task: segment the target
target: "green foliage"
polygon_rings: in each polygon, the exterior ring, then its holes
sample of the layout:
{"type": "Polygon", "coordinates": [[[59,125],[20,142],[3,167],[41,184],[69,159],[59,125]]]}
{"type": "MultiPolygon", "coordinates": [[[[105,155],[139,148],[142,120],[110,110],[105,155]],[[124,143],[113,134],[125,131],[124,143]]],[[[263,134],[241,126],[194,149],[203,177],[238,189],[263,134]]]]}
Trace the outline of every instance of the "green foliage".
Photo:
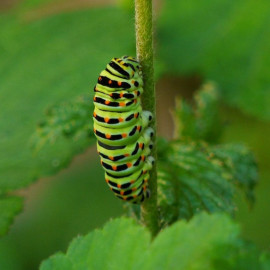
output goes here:
{"type": "Polygon", "coordinates": [[[163,225],[170,224],[179,219],[189,219],[198,212],[203,211],[211,212],[224,211],[232,214],[235,208],[234,200],[234,196],[238,190],[243,191],[251,205],[254,201],[254,188],[257,182],[257,165],[251,152],[245,146],[233,144],[225,145],[208,145],[206,141],[213,143],[218,141],[221,135],[221,126],[218,108],[219,104],[217,88],[213,83],[206,84],[195,94],[193,106],[183,100],[178,103],[174,115],[176,130],[175,136],[177,140],[170,142],[163,140],[159,140],[158,181],[158,197],[161,216],[163,225]]]}
{"type": "MultiPolygon", "coordinates": [[[[96,9],[58,15],[30,23],[20,23],[15,15],[4,15],[0,17],[1,24],[0,35],[0,78],[1,82],[0,89],[1,110],[0,121],[0,170],[1,174],[0,181],[0,191],[4,194],[10,191],[25,187],[41,176],[55,173],[68,164],[74,155],[82,150],[92,142],[88,139],[80,140],[58,140],[55,144],[44,147],[41,151],[33,153],[30,147],[29,139],[34,132],[36,123],[42,119],[45,109],[64,100],[69,101],[86,92],[91,92],[100,71],[113,55],[132,54],[134,39],[132,34],[133,24],[123,24],[122,21],[129,21],[129,16],[117,8],[111,8],[96,9]],[[106,25],[102,22],[110,20],[110,24],[106,25]]],[[[56,118],[55,114],[60,113],[67,122],[70,116],[65,116],[61,105],[58,109],[53,109],[52,114],[45,122],[51,127],[51,121],[56,118]]],[[[58,131],[46,133],[48,137],[53,136],[64,127],[57,126],[58,131]]],[[[88,122],[90,129],[92,117],[90,113],[88,122]]],[[[75,105],[67,105],[72,109],[75,105]]],[[[10,211],[14,215],[17,211],[10,211]]],[[[91,110],[91,102],[88,109],[91,110]]],[[[78,129],[76,136],[80,134],[78,129]]]]}
{"type": "Polygon", "coordinates": [[[161,216],[165,224],[174,222],[178,219],[189,219],[195,214],[201,211],[213,212],[222,211],[232,213],[235,207],[233,200],[237,185],[247,194],[248,199],[253,203],[253,189],[257,180],[257,167],[253,156],[245,147],[238,145],[226,145],[210,146],[202,142],[198,142],[174,141],[169,143],[163,142],[162,151],[159,155],[160,159],[158,163],[158,196],[161,216]]]}
{"type": "Polygon", "coordinates": [[[259,1],[253,0],[248,1],[244,0],[232,1],[221,0],[221,1],[208,0],[198,2],[194,0],[188,1],[169,0],[164,2],[157,28],[159,44],[158,53],[164,73],[181,74],[198,73],[206,79],[214,80],[221,86],[221,92],[227,103],[240,107],[244,111],[265,119],[270,119],[270,95],[269,89],[270,79],[268,69],[270,62],[270,56],[269,52],[270,38],[269,32],[270,2],[266,0],[259,1]]]}
{"type": "MultiPolygon", "coordinates": [[[[88,91],[89,85],[94,85],[98,73],[113,55],[130,54],[133,41],[131,25],[121,23],[129,20],[129,14],[124,14],[117,9],[109,8],[55,16],[51,18],[23,25],[17,22],[8,23],[11,17],[1,17],[0,43],[1,53],[0,73],[1,83],[0,99],[3,103],[1,116],[4,121],[0,121],[1,139],[0,168],[1,172],[0,189],[3,194],[0,200],[0,235],[5,233],[14,216],[20,211],[22,204],[21,197],[8,196],[4,193],[26,186],[38,177],[51,173],[55,173],[68,164],[74,155],[92,143],[91,100],[92,95],[73,100],[77,95],[88,91]],[[33,127],[47,107],[63,100],[68,100],[47,110],[45,120],[40,123],[32,139],[37,151],[33,155],[30,149],[28,140],[33,131],[33,127]],[[102,22],[110,20],[110,24],[105,26],[102,22]]],[[[179,125],[177,135],[183,140],[171,142],[161,141],[158,181],[159,208],[163,225],[171,224],[179,219],[191,219],[193,215],[202,211],[215,212],[225,211],[231,213],[234,209],[233,198],[238,185],[244,192],[251,203],[254,199],[253,190],[257,177],[256,165],[253,156],[245,147],[238,145],[211,146],[199,140],[217,142],[220,135],[220,124],[217,112],[218,105],[216,87],[212,84],[207,84],[196,94],[194,107],[183,101],[177,105],[175,117],[179,125]]],[[[42,264],[42,269],[114,268],[175,269],[177,260],[177,269],[199,269],[203,265],[207,265],[207,269],[244,269],[248,265],[252,265],[253,269],[260,269],[259,254],[254,248],[237,239],[237,228],[224,216],[208,216],[203,214],[188,222],[179,222],[162,232],[150,247],[150,237],[146,230],[126,219],[119,219],[108,224],[104,229],[74,240],[66,254],[57,254],[42,264]]],[[[167,5],[174,4],[176,8],[165,11],[161,21],[161,38],[168,38],[172,41],[169,45],[176,48],[172,57],[160,49],[162,59],[167,60],[160,64],[173,73],[179,72],[184,73],[198,71],[207,77],[215,78],[225,90],[224,94],[228,101],[238,105],[245,109],[254,95],[253,88],[257,94],[250,112],[268,117],[269,113],[267,104],[260,91],[264,87],[251,79],[246,80],[248,70],[243,68],[245,77],[236,72],[240,67],[231,63],[243,43],[233,51],[229,45],[221,55],[218,49],[221,45],[218,27],[207,28],[217,19],[215,14],[201,24],[202,17],[209,15],[203,13],[197,16],[193,23],[202,34],[208,28],[209,34],[208,39],[200,39],[184,27],[201,7],[196,5],[171,1],[167,5]],[[183,14],[180,25],[171,38],[172,19],[178,11],[179,5],[183,14]],[[258,105],[262,107],[262,112],[258,111],[258,105]],[[218,62],[223,64],[217,69],[218,62]],[[233,68],[226,69],[227,65],[233,68]]],[[[221,15],[222,26],[226,25],[227,12],[234,4],[229,7],[222,2],[224,19],[221,15]]],[[[269,263],[268,256],[261,257],[261,262],[269,263]]],[[[28,1],[31,7],[42,2],[28,1]]]]}
{"type": "Polygon", "coordinates": [[[6,196],[2,195],[1,197],[0,195],[0,236],[4,235],[7,231],[10,224],[13,220],[15,215],[19,213],[21,211],[23,202],[21,197],[13,196],[6,196]]]}
{"type": "Polygon", "coordinates": [[[258,179],[258,170],[256,161],[251,151],[246,147],[242,145],[234,144],[224,144],[212,148],[213,154],[216,159],[222,160],[224,168],[229,172],[230,176],[231,174],[230,178],[234,183],[237,186],[244,192],[246,197],[251,204],[253,204],[255,200],[254,193],[254,189],[257,183],[258,179]]]}
{"type": "Polygon", "coordinates": [[[150,242],[150,235],[144,228],[139,226],[131,219],[122,218],[108,222],[102,230],[97,230],[83,237],[81,236],[72,241],[69,247],[66,255],[62,254],[58,254],[52,257],[41,265],[41,269],[45,270],[50,269],[126,269],[130,269],[132,265],[135,265],[136,261],[141,255],[141,254],[147,250],[150,242]]]}
{"type": "Polygon", "coordinates": [[[35,133],[32,138],[32,142],[36,149],[40,151],[40,148],[44,146],[48,142],[55,143],[57,139],[70,138],[76,141],[81,140],[86,140],[86,145],[94,142],[89,138],[94,138],[93,127],[93,123],[89,121],[91,119],[91,115],[93,111],[93,103],[89,97],[85,96],[81,96],[73,101],[63,103],[59,105],[54,106],[50,108],[46,111],[46,119],[40,122],[35,133]]]}
{"type": "Polygon", "coordinates": [[[211,215],[204,213],[195,217],[189,222],[182,221],[178,222],[161,232],[151,244],[150,239],[150,233],[144,228],[136,224],[130,219],[122,218],[111,221],[101,230],[97,230],[83,237],[81,236],[72,241],[66,253],[58,253],[42,263],[40,269],[45,270],[68,269],[72,270],[83,269],[184,269],[190,269],[194,270],[205,269],[217,269],[222,270],[243,269],[243,262],[246,266],[251,265],[255,269],[262,269],[267,262],[266,256],[261,256],[258,251],[253,246],[247,245],[239,237],[239,228],[227,216],[219,214],[211,215]]]}
{"type": "Polygon", "coordinates": [[[209,82],[209,83],[203,85],[197,92],[194,97],[194,104],[193,108],[189,103],[182,99],[177,102],[174,114],[174,120],[176,129],[175,133],[175,137],[180,138],[190,137],[195,140],[203,140],[209,142],[216,142],[219,140],[221,133],[221,123],[218,109],[219,103],[217,87],[214,83],[209,82]]]}
{"type": "MultiPolygon", "coordinates": [[[[143,269],[213,269],[222,269],[220,268],[215,268],[213,264],[214,259],[216,256],[216,249],[225,246],[229,244],[234,245],[237,240],[239,229],[232,221],[225,216],[220,215],[210,216],[203,214],[191,219],[191,222],[187,223],[183,221],[177,223],[165,230],[156,238],[151,247],[151,251],[147,253],[144,260],[141,265],[143,269]]],[[[219,254],[222,258],[222,254],[219,254]]]]}

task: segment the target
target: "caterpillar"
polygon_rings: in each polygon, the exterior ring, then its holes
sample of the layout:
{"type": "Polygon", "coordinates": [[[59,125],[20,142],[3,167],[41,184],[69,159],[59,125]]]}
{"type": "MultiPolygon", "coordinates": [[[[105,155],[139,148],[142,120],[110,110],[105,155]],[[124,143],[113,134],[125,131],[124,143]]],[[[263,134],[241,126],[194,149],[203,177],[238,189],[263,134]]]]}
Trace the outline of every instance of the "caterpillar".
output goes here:
{"type": "Polygon", "coordinates": [[[93,114],[94,128],[94,132],[97,139],[97,151],[100,155],[101,163],[105,171],[105,179],[109,187],[114,193],[120,199],[134,203],[140,203],[150,196],[150,192],[148,188],[149,173],[154,163],[154,159],[150,154],[153,147],[153,143],[151,139],[154,134],[154,130],[148,126],[153,117],[151,112],[142,110],[141,100],[140,98],[143,92],[143,84],[141,66],[135,58],[128,56],[124,56],[120,58],[113,58],[99,75],[97,83],[94,88],[94,102],[95,108],[93,114]]]}

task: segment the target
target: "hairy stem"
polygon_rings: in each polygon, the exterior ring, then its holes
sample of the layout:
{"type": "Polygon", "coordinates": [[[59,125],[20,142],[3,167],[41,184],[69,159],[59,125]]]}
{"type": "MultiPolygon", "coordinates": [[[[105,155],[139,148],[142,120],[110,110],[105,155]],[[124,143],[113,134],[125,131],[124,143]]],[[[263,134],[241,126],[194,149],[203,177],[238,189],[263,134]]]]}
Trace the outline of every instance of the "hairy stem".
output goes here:
{"type": "MultiPolygon", "coordinates": [[[[137,57],[142,66],[143,78],[144,82],[143,109],[153,112],[153,120],[151,124],[156,134],[156,104],[154,80],[153,55],[153,40],[152,17],[152,0],[135,0],[135,9],[136,31],[136,43],[137,57]]],[[[156,166],[155,164],[152,170],[149,181],[149,188],[151,192],[151,196],[142,204],[141,209],[142,222],[150,231],[153,237],[159,232],[159,226],[157,206],[157,175],[156,166]]],[[[154,148],[152,152],[153,158],[157,159],[156,149],[154,148]]],[[[156,138],[154,135],[153,142],[156,147],[156,138]]]]}

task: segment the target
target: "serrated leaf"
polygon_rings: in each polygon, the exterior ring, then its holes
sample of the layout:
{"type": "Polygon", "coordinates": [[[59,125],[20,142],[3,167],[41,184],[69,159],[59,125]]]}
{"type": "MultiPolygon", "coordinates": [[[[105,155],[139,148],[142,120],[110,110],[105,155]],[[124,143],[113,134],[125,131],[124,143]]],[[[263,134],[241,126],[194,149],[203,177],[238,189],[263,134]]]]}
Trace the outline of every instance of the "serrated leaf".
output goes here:
{"type": "Polygon", "coordinates": [[[131,269],[131,266],[134,265],[140,255],[148,249],[150,241],[150,235],[145,229],[134,222],[134,220],[125,218],[121,218],[108,222],[102,230],[97,230],[83,237],[80,236],[73,240],[68,249],[66,255],[58,255],[55,257],[50,258],[41,264],[41,270],[58,269],[62,266],[65,270],[64,265],[73,266],[69,269],[77,270],[82,269],[131,269]]]}
{"type": "Polygon", "coordinates": [[[68,269],[72,270],[97,269],[135,269],[157,269],[197,270],[210,269],[229,270],[238,269],[244,270],[243,265],[247,266],[247,261],[253,269],[260,270],[267,261],[266,256],[262,257],[257,249],[253,245],[248,245],[239,238],[239,228],[228,216],[221,214],[209,215],[204,212],[194,217],[190,222],[180,221],[160,232],[158,236],[150,244],[150,235],[145,228],[138,225],[131,219],[122,218],[111,221],[101,230],[97,230],[85,236],[74,239],[65,254],[57,254],[44,261],[41,266],[40,270],[47,270],[68,269]]]}
{"type": "Polygon", "coordinates": [[[256,161],[254,156],[248,148],[243,145],[233,144],[225,144],[212,148],[213,156],[214,157],[223,161],[225,168],[230,172],[232,181],[244,192],[246,197],[251,204],[253,204],[255,200],[254,191],[255,186],[258,182],[258,170],[256,161]]]}
{"type": "Polygon", "coordinates": [[[5,196],[1,196],[0,199],[0,236],[4,235],[8,230],[9,227],[12,223],[14,219],[14,216],[19,213],[22,209],[22,207],[23,201],[21,197],[13,196],[8,196],[10,197],[5,196]]]}
{"type": "Polygon", "coordinates": [[[270,3],[266,0],[259,1],[251,0],[228,1],[224,0],[218,1],[211,0],[198,2],[194,0],[188,1],[169,0],[164,3],[158,23],[159,49],[159,54],[165,73],[184,74],[197,72],[205,78],[216,81],[220,86],[224,98],[227,103],[238,106],[244,111],[265,119],[270,119],[270,93],[269,89],[270,79],[268,72],[270,57],[269,51],[270,41],[269,29],[270,23],[270,3]]]}
{"type": "Polygon", "coordinates": [[[213,143],[218,141],[220,137],[222,128],[218,110],[219,100],[219,93],[216,85],[212,82],[208,82],[201,87],[196,93],[194,97],[194,104],[193,106],[188,103],[182,99],[177,102],[176,107],[174,113],[174,121],[176,129],[175,134],[175,138],[183,138],[188,137],[194,140],[202,140],[213,143]]]}
{"type": "Polygon", "coordinates": [[[174,222],[178,219],[189,219],[196,213],[203,211],[211,212],[224,211],[232,214],[234,207],[233,197],[236,191],[236,186],[239,186],[244,191],[251,203],[253,202],[253,189],[257,180],[257,167],[253,156],[245,147],[237,145],[230,145],[210,146],[205,143],[196,142],[175,141],[167,144],[167,151],[162,153],[158,162],[158,200],[161,216],[165,225],[174,222]]]}
{"type": "Polygon", "coordinates": [[[151,249],[140,261],[143,269],[187,269],[191,270],[206,269],[215,269],[212,261],[217,247],[223,246],[229,244],[234,244],[237,238],[240,229],[225,215],[208,215],[204,213],[195,217],[188,223],[183,221],[177,223],[166,229],[156,238],[152,244],[151,249]]]}
{"type": "Polygon", "coordinates": [[[64,254],[60,253],[59,253],[52,256],[47,260],[43,262],[40,268],[40,269],[44,270],[48,270],[52,269],[57,270],[74,270],[76,269],[72,266],[72,262],[64,254]]]}

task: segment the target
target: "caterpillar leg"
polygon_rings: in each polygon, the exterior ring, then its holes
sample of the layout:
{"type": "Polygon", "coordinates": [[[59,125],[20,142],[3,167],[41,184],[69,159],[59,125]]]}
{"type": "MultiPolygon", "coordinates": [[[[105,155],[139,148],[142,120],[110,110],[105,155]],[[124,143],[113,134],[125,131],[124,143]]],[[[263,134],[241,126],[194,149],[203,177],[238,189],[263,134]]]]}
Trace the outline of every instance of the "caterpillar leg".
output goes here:
{"type": "Polygon", "coordinates": [[[149,172],[152,168],[155,162],[155,160],[153,156],[148,156],[146,159],[144,167],[144,175],[148,170],[149,172]]]}
{"type": "Polygon", "coordinates": [[[143,128],[147,127],[149,126],[149,122],[153,119],[153,116],[151,112],[147,111],[143,111],[142,114],[142,124],[143,128]]]}

